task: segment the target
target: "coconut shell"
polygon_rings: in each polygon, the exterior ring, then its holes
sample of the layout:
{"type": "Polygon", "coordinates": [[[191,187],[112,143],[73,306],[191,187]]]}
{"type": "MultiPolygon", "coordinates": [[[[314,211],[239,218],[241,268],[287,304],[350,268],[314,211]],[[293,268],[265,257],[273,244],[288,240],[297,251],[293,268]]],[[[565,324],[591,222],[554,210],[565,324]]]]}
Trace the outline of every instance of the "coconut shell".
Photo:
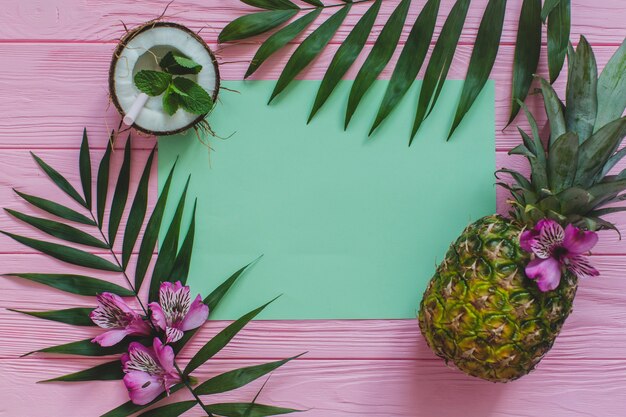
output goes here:
{"type": "MultiPolygon", "coordinates": [[[[115,70],[119,57],[126,46],[131,40],[139,34],[157,27],[170,27],[182,30],[187,33],[199,42],[205,49],[209,55],[214,66],[216,83],[212,98],[214,103],[217,101],[220,85],[220,76],[218,63],[213,52],[203,39],[190,29],[182,25],[171,22],[153,21],[142,25],[127,32],[125,36],[121,38],[114,52],[109,69],[109,92],[112,103],[123,117],[125,114],[118,100],[115,87],[115,70]]],[[[207,114],[202,114],[187,125],[181,128],[169,131],[151,131],[135,124],[132,127],[141,132],[151,135],[156,135],[163,136],[172,135],[186,131],[194,127],[203,121],[207,114]]]]}

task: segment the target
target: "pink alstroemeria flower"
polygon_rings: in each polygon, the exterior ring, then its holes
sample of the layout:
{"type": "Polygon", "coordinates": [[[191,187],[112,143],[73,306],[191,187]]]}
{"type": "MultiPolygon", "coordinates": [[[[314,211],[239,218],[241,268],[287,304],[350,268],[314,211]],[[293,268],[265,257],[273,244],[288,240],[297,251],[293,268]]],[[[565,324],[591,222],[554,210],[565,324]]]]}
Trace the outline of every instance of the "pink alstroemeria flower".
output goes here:
{"type": "Polygon", "coordinates": [[[555,220],[543,219],[538,222],[532,230],[524,231],[520,237],[520,244],[521,248],[534,254],[535,258],[525,268],[526,275],[531,279],[536,280],[539,288],[543,293],[557,288],[559,284],[563,267],[580,278],[598,276],[599,272],[589,263],[585,256],[595,245],[599,239],[597,233],[580,229],[570,224],[564,229],[555,220]]]}
{"type": "Polygon", "coordinates": [[[165,345],[156,337],[153,342],[153,347],[149,348],[137,342],[132,342],[129,346],[128,353],[124,354],[121,359],[123,366],[123,370],[126,374],[123,379],[125,385],[129,393],[129,397],[134,404],[141,405],[148,404],[164,391],[169,394],[170,387],[182,381],[174,366],[174,352],[172,347],[165,345]]]}
{"type": "Polygon", "coordinates": [[[201,326],[207,319],[209,312],[208,306],[203,303],[200,295],[191,303],[190,290],[188,286],[183,286],[180,281],[174,283],[166,282],[161,284],[159,292],[159,303],[154,302],[149,304],[152,314],[152,321],[166,333],[166,343],[172,343],[180,340],[183,336],[183,332],[194,329],[201,326]]]}
{"type": "Polygon", "coordinates": [[[97,296],[98,307],[90,313],[91,320],[99,327],[110,330],[96,337],[91,341],[105,347],[115,345],[128,335],[148,335],[151,333],[148,324],[130,307],[126,304],[122,298],[112,293],[105,292],[97,296]]]}

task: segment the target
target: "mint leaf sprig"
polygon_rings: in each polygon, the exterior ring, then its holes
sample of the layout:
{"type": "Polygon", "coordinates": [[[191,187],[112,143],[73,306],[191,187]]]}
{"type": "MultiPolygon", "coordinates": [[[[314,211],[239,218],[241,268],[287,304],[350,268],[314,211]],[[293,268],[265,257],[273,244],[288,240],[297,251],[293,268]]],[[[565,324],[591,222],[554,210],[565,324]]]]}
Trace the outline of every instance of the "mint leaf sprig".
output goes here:
{"type": "Polygon", "coordinates": [[[150,96],[158,96],[163,94],[163,107],[166,113],[171,116],[180,108],[192,114],[206,114],[212,110],[214,103],[212,97],[207,91],[194,81],[184,77],[181,75],[197,74],[202,70],[202,66],[191,59],[177,52],[170,51],[160,60],[159,65],[164,71],[142,70],[135,75],[134,80],[136,87],[141,91],[150,96]]]}

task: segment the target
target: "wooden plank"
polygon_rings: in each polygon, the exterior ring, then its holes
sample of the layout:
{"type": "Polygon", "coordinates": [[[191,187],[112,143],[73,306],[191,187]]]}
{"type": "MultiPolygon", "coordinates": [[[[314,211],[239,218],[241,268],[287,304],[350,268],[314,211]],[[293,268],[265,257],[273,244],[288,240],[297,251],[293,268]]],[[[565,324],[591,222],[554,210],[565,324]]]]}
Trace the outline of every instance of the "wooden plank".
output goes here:
{"type": "MultiPolygon", "coordinates": [[[[309,359],[433,359],[433,355],[424,344],[415,320],[316,320],[312,321],[254,321],[219,356],[223,358],[280,358],[306,351],[309,359]]],[[[568,320],[551,354],[554,358],[575,360],[590,359],[626,359],[623,349],[615,349],[626,344],[626,285],[622,274],[626,267],[626,256],[594,256],[592,260],[602,273],[600,277],[582,281],[576,300],[574,312],[568,320]]],[[[0,358],[15,358],[24,353],[52,345],[83,339],[98,334],[98,329],[75,327],[29,317],[5,309],[9,308],[27,310],[50,310],[93,305],[93,298],[71,295],[20,279],[0,277],[0,341],[0,358]]],[[[55,272],[67,272],[67,268],[61,263],[41,255],[0,255],[0,273],[44,271],[55,272]]],[[[187,357],[227,324],[223,322],[209,322],[182,354],[187,357]]],[[[96,273],[95,276],[126,286],[122,277],[113,273],[96,273]]],[[[254,280],[254,270],[242,279],[254,280]]],[[[242,313],[255,307],[242,305],[242,313]]],[[[134,262],[130,262],[130,271],[134,270],[134,262]]],[[[75,273],[88,272],[72,268],[75,273]]],[[[214,277],[220,281],[227,277],[214,277]]],[[[416,293],[416,303],[421,295],[416,293]]]]}
{"type": "MultiPolygon", "coordinates": [[[[0,148],[57,148],[78,147],[83,126],[87,126],[91,134],[103,146],[110,130],[119,126],[119,116],[108,102],[107,76],[110,57],[114,46],[98,44],[0,44],[0,55],[14,57],[4,64],[3,77],[0,81],[0,96],[12,99],[0,101],[0,113],[5,116],[0,123],[0,148]]],[[[523,116],[518,117],[513,126],[502,131],[508,120],[513,47],[504,45],[492,75],[496,85],[496,117],[497,149],[502,150],[511,149],[521,141],[514,125],[527,126],[523,116]]],[[[221,51],[221,71],[225,79],[241,79],[255,50],[245,45],[237,45],[221,51]]],[[[287,48],[259,70],[258,79],[277,79],[291,49],[287,48]]],[[[449,79],[463,79],[471,52],[471,46],[463,45],[458,49],[450,74],[449,79]]],[[[299,77],[302,79],[321,79],[337,45],[334,45],[299,77]]],[[[603,67],[617,47],[595,47],[598,66],[603,67]]],[[[540,98],[536,96],[529,99],[528,104],[536,112],[540,125],[545,123],[540,98]]],[[[153,139],[141,139],[135,146],[148,149],[154,145],[153,139]]],[[[562,77],[554,86],[562,95],[565,83],[562,77]]],[[[380,78],[388,79],[393,68],[393,62],[387,68],[380,78]]],[[[355,65],[346,76],[349,80],[354,78],[359,67],[355,65]]],[[[306,122],[308,103],[303,103],[302,124],[306,122]]],[[[539,74],[548,74],[544,58],[539,74]]],[[[376,103],[380,98],[370,97],[371,103],[376,103]]],[[[404,128],[408,137],[410,127],[408,123],[404,128]]],[[[357,62],[362,62],[367,54],[362,54],[357,62]]],[[[397,140],[406,140],[403,135],[397,140]]],[[[224,90],[222,94],[232,94],[224,90]]]]}
{"type": "MultiPolygon", "coordinates": [[[[53,2],[43,2],[35,0],[23,0],[6,4],[0,19],[0,40],[23,41],[113,42],[124,34],[124,23],[130,28],[158,17],[164,10],[167,2],[152,0],[137,2],[114,0],[103,2],[82,2],[69,0],[53,2]]],[[[228,23],[238,17],[255,10],[237,0],[187,0],[183,2],[175,2],[169,6],[164,18],[187,25],[196,31],[202,29],[202,35],[210,42],[216,42],[218,32],[228,23]]],[[[576,40],[583,33],[593,43],[619,44],[624,36],[622,20],[623,4],[620,0],[611,0],[595,3],[584,0],[572,0],[572,39],[576,40]]],[[[461,41],[473,44],[487,0],[475,0],[470,7],[461,41]]],[[[513,0],[508,3],[502,42],[515,43],[521,0],[513,0]]],[[[355,6],[334,40],[337,44],[342,41],[367,9],[369,4],[355,6]]],[[[384,2],[369,42],[373,42],[397,4],[397,0],[384,2]]],[[[404,31],[404,38],[425,3],[413,1],[404,31]]],[[[443,0],[436,30],[437,36],[453,4],[454,0],[443,0]]],[[[336,9],[326,10],[319,22],[336,9]]],[[[339,2],[328,0],[326,4],[335,4],[339,2]]]]}
{"type": "MultiPolygon", "coordinates": [[[[468,377],[457,371],[445,367],[440,361],[370,360],[341,361],[337,360],[297,360],[274,372],[258,400],[262,403],[309,410],[298,415],[305,417],[352,417],[370,415],[390,417],[412,417],[453,416],[476,417],[495,416],[524,417],[549,415],[555,417],[589,416],[622,417],[626,404],[626,393],[623,388],[626,377],[626,364],[623,360],[563,361],[546,358],[533,373],[511,384],[494,384],[468,377]]],[[[128,399],[122,382],[117,381],[72,384],[35,384],[39,380],[79,370],[100,363],[92,360],[56,361],[42,359],[0,360],[0,372],[11,377],[3,378],[0,387],[3,393],[2,410],[6,416],[48,417],[53,416],[78,417],[102,414],[128,399]],[[37,407],[32,404],[46,404],[37,407]]],[[[262,379],[234,392],[204,398],[207,403],[251,401],[263,383],[262,379]]],[[[234,368],[256,364],[261,361],[233,360],[217,360],[200,368],[196,375],[201,380],[234,368]]],[[[168,400],[172,402],[188,398],[188,393],[181,391],[168,400]]],[[[184,416],[201,416],[200,410],[194,410],[184,416]]]]}

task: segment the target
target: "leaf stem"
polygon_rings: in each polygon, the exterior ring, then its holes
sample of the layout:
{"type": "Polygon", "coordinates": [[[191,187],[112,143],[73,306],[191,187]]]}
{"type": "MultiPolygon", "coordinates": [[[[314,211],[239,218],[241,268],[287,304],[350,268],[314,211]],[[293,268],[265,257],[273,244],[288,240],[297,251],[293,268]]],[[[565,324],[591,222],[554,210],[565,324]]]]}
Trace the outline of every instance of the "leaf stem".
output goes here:
{"type": "Polygon", "coordinates": [[[208,410],[206,406],[202,401],[201,399],[190,384],[188,378],[185,376],[176,362],[174,362],[174,366],[181,378],[184,384],[190,392],[196,401],[207,414],[208,417],[214,417],[212,413],[208,410]]]}

